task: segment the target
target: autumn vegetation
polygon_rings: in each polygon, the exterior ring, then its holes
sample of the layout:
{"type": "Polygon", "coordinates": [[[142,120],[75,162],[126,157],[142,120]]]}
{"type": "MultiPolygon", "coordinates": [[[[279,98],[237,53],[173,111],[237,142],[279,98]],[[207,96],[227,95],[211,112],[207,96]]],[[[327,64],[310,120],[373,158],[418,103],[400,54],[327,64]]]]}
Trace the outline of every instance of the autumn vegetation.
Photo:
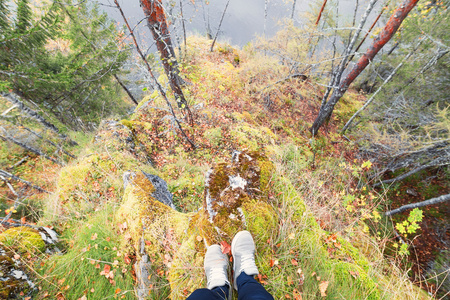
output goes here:
{"type": "MultiPolygon", "coordinates": [[[[356,12],[353,21],[340,19],[334,1],[318,1],[306,15],[292,15],[274,36],[257,38],[240,48],[219,39],[215,40],[181,31],[189,16],[175,20],[168,7],[199,5],[196,1],[140,1],[150,30],[147,39],[156,45],[154,54],[146,53],[125,13],[121,10],[124,27],[120,27],[90,1],[13,2],[0,0],[0,299],[185,299],[194,289],[206,286],[202,260],[208,244],[219,243],[227,254],[233,233],[243,228],[252,232],[257,246],[258,281],[277,299],[443,299],[449,294],[448,245],[448,196],[450,173],[449,116],[448,3],[444,1],[385,3],[374,24],[358,24],[356,12]],[[249,190],[239,192],[239,201],[211,224],[206,215],[206,197],[229,199],[226,179],[231,169],[249,180],[249,190]],[[175,209],[155,198],[151,174],[166,181],[175,209]],[[39,238],[43,226],[58,232],[58,243],[50,244],[39,238]],[[29,282],[4,275],[14,268],[25,272],[29,282]],[[403,207],[431,199],[441,199],[423,207],[403,207]],[[186,37],[182,43],[173,37],[177,34],[186,37]],[[237,150],[244,159],[231,159],[237,150]],[[305,25],[300,26],[294,18],[302,19],[305,25]]],[[[114,1],[118,12],[122,1],[114,1]]],[[[289,2],[295,10],[296,1],[289,2]]]]}

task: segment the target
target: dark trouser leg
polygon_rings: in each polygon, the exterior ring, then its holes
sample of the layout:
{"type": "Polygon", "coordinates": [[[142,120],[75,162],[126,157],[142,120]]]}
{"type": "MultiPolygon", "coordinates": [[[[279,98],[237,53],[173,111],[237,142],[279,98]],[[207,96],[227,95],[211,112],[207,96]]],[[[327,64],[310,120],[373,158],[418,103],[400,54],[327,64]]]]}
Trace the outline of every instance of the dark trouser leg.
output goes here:
{"type": "Polygon", "coordinates": [[[229,291],[229,287],[230,286],[226,285],[221,287],[216,287],[210,290],[205,288],[196,290],[185,300],[227,300],[227,296],[229,291]]]}
{"type": "Polygon", "coordinates": [[[265,289],[262,285],[255,280],[253,276],[249,276],[243,272],[237,277],[238,296],[238,300],[272,300],[274,299],[265,289]]]}

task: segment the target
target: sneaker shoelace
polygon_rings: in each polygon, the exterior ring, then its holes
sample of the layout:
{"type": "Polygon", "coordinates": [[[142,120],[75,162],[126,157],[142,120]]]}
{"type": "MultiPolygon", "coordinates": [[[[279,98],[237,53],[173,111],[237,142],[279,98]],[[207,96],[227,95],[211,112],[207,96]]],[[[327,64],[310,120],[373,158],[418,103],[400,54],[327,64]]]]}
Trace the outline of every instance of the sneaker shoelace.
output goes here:
{"type": "Polygon", "coordinates": [[[227,277],[226,271],[222,268],[224,267],[214,267],[210,269],[208,279],[208,285],[212,282],[216,280],[223,280],[225,277],[225,281],[228,282],[226,279],[227,277]]]}
{"type": "Polygon", "coordinates": [[[241,256],[241,264],[239,272],[239,274],[247,269],[251,269],[255,268],[255,261],[253,253],[249,254],[245,254],[241,256]]]}

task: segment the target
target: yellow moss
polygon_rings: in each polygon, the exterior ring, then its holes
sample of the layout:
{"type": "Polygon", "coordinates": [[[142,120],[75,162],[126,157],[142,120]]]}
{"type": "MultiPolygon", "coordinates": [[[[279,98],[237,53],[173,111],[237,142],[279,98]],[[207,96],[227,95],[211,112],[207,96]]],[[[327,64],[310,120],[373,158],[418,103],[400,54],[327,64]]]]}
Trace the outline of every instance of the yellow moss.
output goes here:
{"type": "Polygon", "coordinates": [[[40,234],[37,230],[27,227],[15,227],[7,230],[0,234],[0,243],[1,243],[8,248],[12,248],[16,249],[20,252],[41,252],[45,250],[45,243],[42,239],[40,234]]]}
{"type": "Polygon", "coordinates": [[[248,125],[239,125],[235,127],[230,131],[231,136],[234,137],[241,146],[242,147],[246,147],[250,152],[254,151],[258,151],[266,145],[271,143],[271,140],[274,135],[270,135],[269,132],[270,130],[267,128],[262,130],[252,127],[248,125]]]}
{"type": "Polygon", "coordinates": [[[210,142],[213,146],[218,146],[222,140],[222,136],[221,129],[220,127],[214,127],[216,128],[212,128],[205,131],[204,135],[210,142]]]}
{"type": "Polygon", "coordinates": [[[145,129],[150,130],[152,129],[152,124],[147,122],[133,121],[124,119],[119,122],[120,123],[125,126],[131,130],[137,129],[137,128],[141,127],[145,129]]]}
{"type": "Polygon", "coordinates": [[[245,110],[242,114],[242,115],[248,123],[252,124],[256,124],[255,120],[253,118],[250,113],[249,113],[246,111],[245,110]]]}
{"type": "MultiPolygon", "coordinates": [[[[147,241],[146,246],[146,252],[156,254],[161,253],[164,249],[161,242],[170,234],[173,241],[178,248],[178,241],[180,241],[186,236],[186,232],[188,228],[190,214],[183,214],[158,201],[151,196],[154,190],[153,184],[141,173],[138,173],[132,183],[127,186],[122,203],[116,214],[117,217],[120,222],[127,222],[128,229],[131,236],[131,241],[135,249],[139,249],[140,238],[143,237],[147,241]]],[[[157,262],[161,265],[161,260],[157,262]]]]}
{"type": "Polygon", "coordinates": [[[89,171],[91,164],[92,157],[85,160],[80,161],[75,165],[66,167],[61,170],[58,180],[58,186],[60,189],[60,194],[63,198],[65,196],[73,190],[79,185],[83,183],[89,171]]]}
{"type": "Polygon", "coordinates": [[[212,245],[220,242],[222,238],[211,223],[209,222],[208,217],[205,211],[201,209],[195,214],[191,217],[188,228],[188,234],[192,236],[198,236],[202,237],[205,241],[207,245],[212,245]]]}

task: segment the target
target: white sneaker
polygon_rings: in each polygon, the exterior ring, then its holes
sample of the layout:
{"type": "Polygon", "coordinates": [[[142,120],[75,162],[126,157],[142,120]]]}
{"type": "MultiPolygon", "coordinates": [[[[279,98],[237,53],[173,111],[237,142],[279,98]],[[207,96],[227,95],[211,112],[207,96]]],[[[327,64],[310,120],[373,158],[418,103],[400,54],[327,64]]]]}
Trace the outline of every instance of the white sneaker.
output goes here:
{"type": "Polygon", "coordinates": [[[237,291],[237,277],[243,272],[250,276],[256,275],[259,273],[257,267],[255,263],[255,246],[254,241],[250,232],[246,231],[242,231],[237,233],[233,239],[231,247],[231,251],[233,256],[234,287],[237,291]]]}
{"type": "Polygon", "coordinates": [[[204,267],[207,279],[207,288],[211,290],[216,287],[220,287],[222,286],[229,285],[228,277],[227,276],[228,258],[226,254],[223,254],[219,245],[211,245],[207,250],[204,261],[204,267]]]}

